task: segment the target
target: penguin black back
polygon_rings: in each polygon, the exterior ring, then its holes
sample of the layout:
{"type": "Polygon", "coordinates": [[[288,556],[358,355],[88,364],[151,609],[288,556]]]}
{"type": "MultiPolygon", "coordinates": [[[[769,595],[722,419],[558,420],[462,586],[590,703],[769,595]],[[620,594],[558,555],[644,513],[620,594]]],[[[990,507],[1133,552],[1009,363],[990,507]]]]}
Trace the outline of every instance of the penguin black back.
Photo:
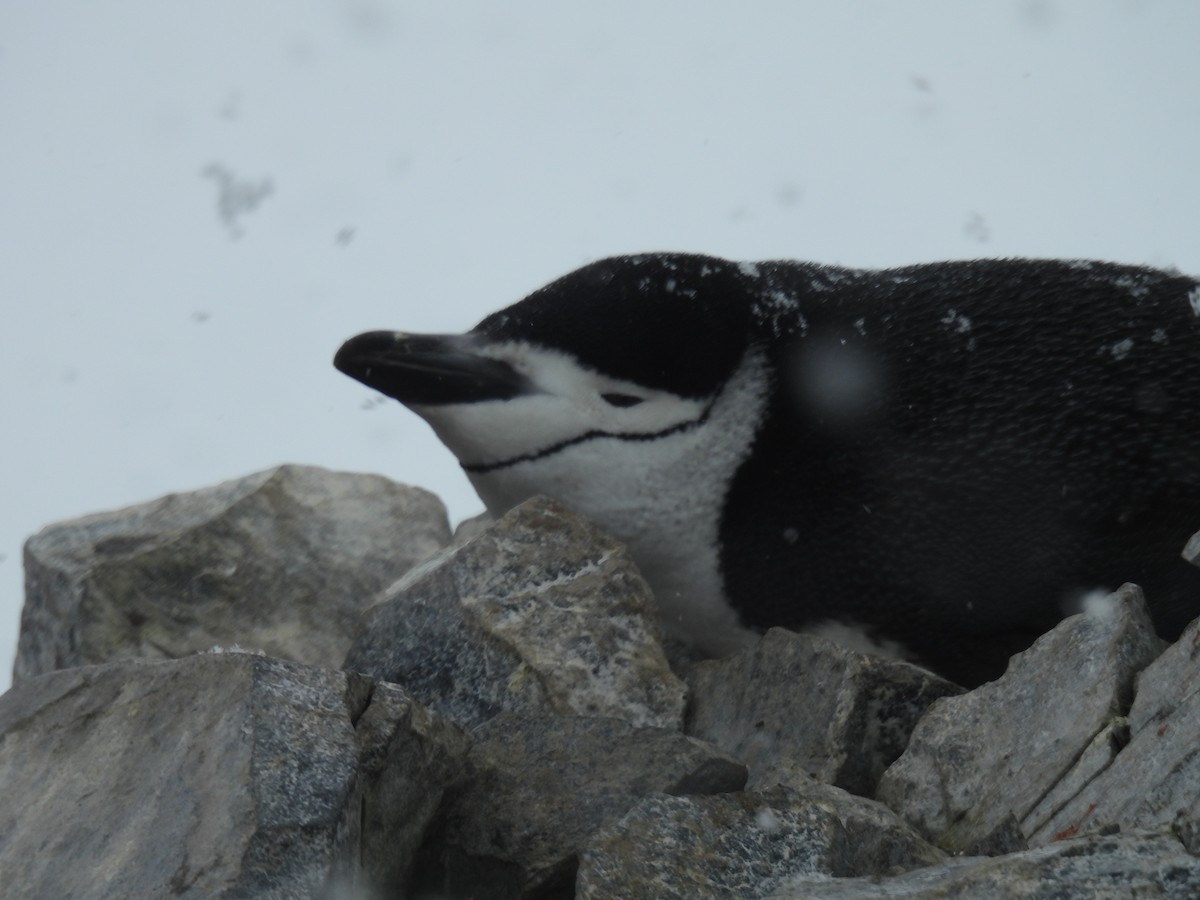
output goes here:
{"type": "Polygon", "coordinates": [[[877,273],[814,270],[785,263],[760,267],[767,292],[796,299],[796,339],[774,342],[774,370],[783,374],[753,452],[733,481],[722,524],[722,569],[731,598],[766,598],[739,608],[746,622],[761,628],[785,619],[820,620],[830,607],[966,685],[1000,675],[1008,658],[1054,624],[1080,595],[1131,580],[1144,586],[1163,636],[1174,637],[1200,610],[1200,570],[1186,564],[1179,552],[1200,521],[1200,290],[1194,280],[1158,271],[1101,264],[1042,261],[982,261],[928,265],[877,273]]]}

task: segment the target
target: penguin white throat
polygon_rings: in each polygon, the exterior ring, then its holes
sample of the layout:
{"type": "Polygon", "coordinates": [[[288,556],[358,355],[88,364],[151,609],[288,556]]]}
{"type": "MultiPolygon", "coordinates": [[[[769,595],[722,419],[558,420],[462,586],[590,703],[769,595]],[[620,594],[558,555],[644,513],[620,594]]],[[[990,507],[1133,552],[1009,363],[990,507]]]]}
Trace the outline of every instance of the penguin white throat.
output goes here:
{"type": "Polygon", "coordinates": [[[532,496],[544,494],[579,512],[624,541],[654,592],[665,630],[711,655],[730,653],[753,639],[753,632],[741,626],[725,595],[719,569],[719,532],[722,506],[731,480],[748,454],[765,410],[770,382],[764,353],[751,347],[727,381],[711,396],[692,398],[608,377],[583,366],[566,354],[526,344],[509,342],[479,347],[480,354],[509,364],[536,388],[508,399],[456,404],[412,405],[456,456],[491,514],[500,515],[532,496]]]}

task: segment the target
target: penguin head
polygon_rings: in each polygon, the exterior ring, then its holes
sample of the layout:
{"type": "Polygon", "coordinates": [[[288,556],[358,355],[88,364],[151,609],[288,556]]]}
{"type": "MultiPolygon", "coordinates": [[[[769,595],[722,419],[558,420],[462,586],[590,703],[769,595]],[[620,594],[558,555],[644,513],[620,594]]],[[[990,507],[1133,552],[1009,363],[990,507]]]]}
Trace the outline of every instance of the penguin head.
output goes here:
{"type": "Polygon", "coordinates": [[[649,255],[604,259],[573,272],[494,314],[463,335],[417,335],[398,332],[371,332],[348,340],[334,358],[338,370],[396,399],[426,420],[458,459],[491,512],[500,514],[533,494],[544,493],[604,522],[606,508],[630,509],[645,501],[645,491],[660,492],[687,477],[689,461],[703,454],[732,457],[730,418],[756,417],[759,404],[747,405],[746,392],[762,395],[761,371],[752,348],[749,295],[754,277],[732,262],[694,255],[649,255]],[[757,372],[752,384],[730,386],[748,365],[757,372]]]}

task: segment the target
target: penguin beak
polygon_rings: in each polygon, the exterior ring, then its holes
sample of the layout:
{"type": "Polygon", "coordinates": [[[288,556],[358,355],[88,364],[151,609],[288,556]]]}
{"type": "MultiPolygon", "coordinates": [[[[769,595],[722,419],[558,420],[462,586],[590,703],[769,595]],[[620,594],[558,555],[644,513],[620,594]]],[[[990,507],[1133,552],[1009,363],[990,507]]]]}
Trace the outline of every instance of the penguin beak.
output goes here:
{"type": "Polygon", "coordinates": [[[400,332],[377,331],[361,334],[346,341],[334,356],[334,366],[343,373],[409,406],[456,404],[505,399],[536,392],[536,386],[508,364],[479,353],[481,342],[477,335],[417,335],[400,332]]]}

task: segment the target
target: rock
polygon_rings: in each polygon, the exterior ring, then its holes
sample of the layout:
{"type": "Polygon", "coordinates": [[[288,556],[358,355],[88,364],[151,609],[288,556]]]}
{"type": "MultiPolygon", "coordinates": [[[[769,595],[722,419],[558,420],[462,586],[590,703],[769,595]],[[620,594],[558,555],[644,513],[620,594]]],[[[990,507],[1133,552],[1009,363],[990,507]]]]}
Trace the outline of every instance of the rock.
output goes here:
{"type": "Polygon", "coordinates": [[[815,785],[800,792],[779,785],[767,791],[703,797],[648,797],[619,820],[597,831],[581,855],[576,887],[578,898],[642,900],[743,897],[764,897],[800,875],[839,877],[858,875],[883,876],[943,861],[946,855],[923,840],[885,806],[826,785],[815,785]]]}
{"type": "Polygon", "coordinates": [[[457,545],[465,544],[486,532],[491,527],[495,524],[496,520],[489,512],[484,512],[460,521],[453,531],[453,543],[457,545]]]}
{"type": "Polygon", "coordinates": [[[1120,736],[1119,720],[1130,709],[1135,675],[1161,652],[1164,643],[1155,635],[1139,588],[1126,584],[1097,611],[1068,618],[1012,660],[1004,676],[969,693],[936,701],[915,729],[906,752],[883,774],[877,796],[941,847],[955,853],[1014,848],[1011,840],[1000,840],[999,833],[1015,834],[1013,819],[1026,838],[1039,832],[1064,800],[1054,792],[1057,786],[1083,783],[1110,760],[1120,736]]]}
{"type": "Polygon", "coordinates": [[[285,467],[201,491],[46,529],[28,542],[29,592],[16,686],[0,699],[0,894],[17,897],[346,898],[425,897],[520,898],[595,897],[1200,897],[1200,621],[1163,653],[1135,587],[1127,586],[1090,614],[1069,619],[1013,660],[1002,679],[967,693],[921,670],[776,629],[735,657],[712,662],[679,645],[669,651],[694,692],[683,735],[684,687],[666,665],[650,593],[620,544],[547,499],[533,500],[497,522],[465,523],[452,543],[437,499],[376,478],[285,467]],[[352,674],[235,650],[161,659],[233,642],[305,659],[347,658],[352,674]],[[388,584],[382,602],[360,615],[361,606],[388,584]],[[848,793],[833,784],[880,797],[891,806],[848,793]]]}
{"type": "Polygon", "coordinates": [[[371,475],[336,473],[310,467],[284,466],[192,493],[170,495],[145,504],[50,526],[26,542],[26,594],[14,681],[53,670],[132,657],[178,658],[219,645],[258,649],[278,657],[316,665],[339,666],[350,644],[361,612],[382,589],[450,539],[444,506],[433,495],[371,475]]]}
{"type": "Polygon", "coordinates": [[[203,654],[176,661],[129,661],[65,670],[26,680],[0,698],[0,778],[6,789],[0,813],[0,864],[7,896],[116,898],[165,896],[285,898],[312,896],[321,891],[405,885],[415,846],[446,785],[459,771],[466,741],[457,730],[420,709],[393,686],[375,686],[367,679],[244,653],[203,654]]]}
{"type": "Polygon", "coordinates": [[[802,877],[772,897],[811,900],[873,900],[890,897],[915,898],[965,897],[974,900],[1007,900],[1011,898],[1053,898],[1057,900],[1126,900],[1133,897],[1190,900],[1200,895],[1200,864],[1173,838],[1166,835],[1133,834],[1070,840],[998,858],[958,858],[889,879],[861,878],[834,880],[802,877]]]}
{"type": "Polygon", "coordinates": [[[1055,812],[1031,837],[1032,843],[1045,843],[1060,837],[1118,828],[1122,830],[1172,828],[1192,853],[1200,853],[1196,823],[1200,822],[1200,678],[1200,619],[1185,630],[1181,638],[1138,676],[1134,701],[1122,729],[1124,739],[1092,767],[1091,777],[1072,785],[1055,807],[1055,812]]]}
{"type": "Polygon", "coordinates": [[[650,792],[708,794],[741,790],[745,782],[746,768],[713,747],[666,729],[638,728],[618,719],[565,716],[528,717],[505,712],[474,731],[465,781],[448,795],[445,814],[445,882],[441,887],[448,895],[481,898],[571,896],[579,848],[596,829],[620,816],[650,792]]]}
{"type": "Polygon", "coordinates": [[[962,688],[907,663],[862,654],[817,637],[772,628],[755,646],[730,657],[696,664],[688,673],[690,697],[686,732],[720,747],[748,764],[752,789],[779,783],[799,786],[811,778],[866,796],[873,795],[880,775],[903,751],[916,722],[935,699],[963,692],[962,688]]]}
{"type": "Polygon", "coordinates": [[[448,549],[398,581],[365,618],[363,631],[346,658],[345,668],[406,686],[423,704],[470,728],[505,710],[543,711],[624,718],[632,724],[680,728],[684,706],[684,687],[668,668],[659,643],[654,600],[623,546],[565,508],[540,496],[521,505],[471,542],[448,549]]]}
{"type": "Polygon", "coordinates": [[[443,789],[461,777],[469,744],[466,735],[448,721],[424,708],[399,686],[382,682],[373,685],[369,704],[353,726],[360,745],[358,790],[361,798],[356,831],[360,864],[358,881],[385,896],[404,896],[410,875],[429,826],[443,798],[443,789]]]}

